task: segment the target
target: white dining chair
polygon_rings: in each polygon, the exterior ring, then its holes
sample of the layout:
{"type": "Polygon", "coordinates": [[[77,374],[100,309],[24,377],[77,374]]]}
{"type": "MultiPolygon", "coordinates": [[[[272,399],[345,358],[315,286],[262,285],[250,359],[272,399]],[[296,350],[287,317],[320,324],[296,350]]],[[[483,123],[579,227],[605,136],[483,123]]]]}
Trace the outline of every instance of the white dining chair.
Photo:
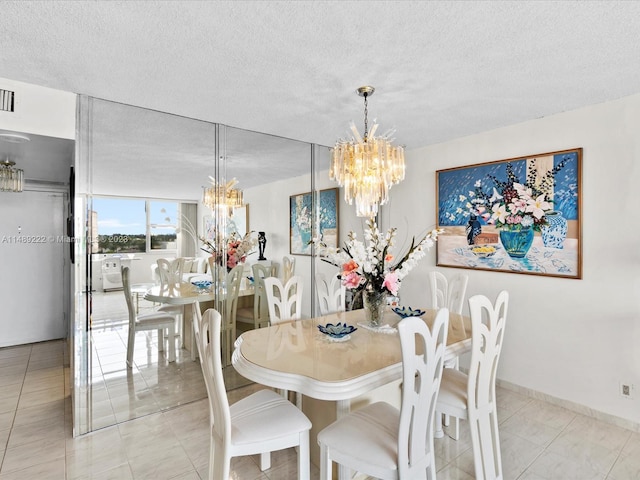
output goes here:
{"type": "Polygon", "coordinates": [[[131,292],[130,275],[129,267],[121,267],[123,289],[128,309],[129,325],[126,363],[128,368],[132,368],[136,333],[142,331],[150,331],[157,330],[158,334],[158,352],[164,351],[164,331],[167,330],[168,356],[169,362],[175,362],[175,317],[167,313],[158,311],[141,315],[137,315],[133,301],[131,292]]]}
{"type": "Polygon", "coordinates": [[[224,380],[220,353],[221,315],[215,309],[208,309],[202,316],[201,322],[196,328],[196,338],[209,401],[210,423],[210,435],[209,480],[229,479],[231,457],[260,454],[260,470],[270,469],[270,452],[292,447],[298,447],[298,479],[309,480],[310,474],[309,431],[312,423],[298,408],[273,391],[265,389],[258,391],[230,406],[228,402],[224,380]]]}
{"type": "MultiPolygon", "coordinates": [[[[160,286],[161,292],[168,294],[176,290],[181,283],[184,265],[184,259],[183,257],[170,260],[161,258],[156,261],[157,267],[156,271],[160,281],[160,286]]],[[[184,333],[183,329],[184,319],[184,307],[181,305],[161,305],[157,311],[173,315],[176,323],[176,329],[177,333],[180,338],[180,345],[184,348],[184,333]]]]}
{"type": "Polygon", "coordinates": [[[182,277],[184,265],[184,258],[178,258],[171,260],[161,258],[156,261],[157,265],[157,273],[160,280],[161,290],[176,288],[182,281],[182,277]]]}
{"type": "Polygon", "coordinates": [[[292,276],[284,285],[278,278],[272,277],[268,277],[264,279],[265,288],[269,313],[270,324],[273,325],[286,321],[297,320],[301,319],[301,313],[303,285],[303,278],[300,276],[292,276]]]}
{"type": "Polygon", "coordinates": [[[368,405],[341,418],[321,431],[317,436],[320,447],[320,480],[331,480],[333,462],[367,475],[386,480],[436,479],[433,432],[435,404],[442,374],[448,329],[449,312],[444,308],[437,312],[431,332],[423,320],[416,317],[405,318],[397,325],[402,352],[403,377],[401,407],[399,411],[388,403],[380,402],[368,405]]]}
{"type": "Polygon", "coordinates": [[[457,274],[449,279],[443,274],[437,271],[430,271],[429,276],[432,308],[436,309],[444,307],[448,308],[453,313],[462,314],[469,277],[465,274],[457,274]]]}
{"type": "MultiPolygon", "coordinates": [[[[436,405],[436,411],[469,421],[474,458],[475,476],[476,480],[499,480],[503,478],[500,448],[495,387],[497,367],[502,348],[509,296],[507,291],[501,291],[497,298],[494,306],[487,297],[480,295],[473,296],[469,300],[471,323],[472,347],[469,374],[453,369],[444,369],[441,386],[436,405]]],[[[452,438],[458,440],[459,430],[457,422],[452,438]]],[[[441,426],[436,424],[436,436],[441,436],[441,426]]]]}
{"type": "Polygon", "coordinates": [[[268,319],[269,315],[268,304],[264,282],[264,278],[269,277],[271,272],[270,268],[264,266],[259,264],[252,264],[254,294],[253,299],[253,305],[248,307],[242,307],[237,309],[236,318],[237,322],[249,324],[255,329],[268,326],[268,319]]]}
{"type": "MultiPolygon", "coordinates": [[[[467,274],[459,274],[455,275],[449,279],[443,274],[437,271],[431,271],[429,274],[429,279],[431,294],[431,303],[433,309],[445,307],[452,313],[462,314],[463,307],[466,295],[467,286],[469,278],[467,274]]],[[[445,362],[445,368],[459,368],[459,359],[457,356],[445,362]]],[[[445,415],[443,420],[445,425],[449,426],[449,417],[445,415]]],[[[455,417],[456,429],[459,428],[458,421],[455,417]]]]}
{"type": "MultiPolygon", "coordinates": [[[[301,320],[303,282],[302,276],[293,276],[283,285],[281,281],[275,277],[268,277],[264,279],[264,284],[266,293],[270,325],[277,325],[285,322],[301,320]]],[[[302,409],[302,396],[299,392],[295,392],[295,402],[297,407],[302,409]]],[[[285,398],[289,398],[289,393],[287,389],[281,389],[280,392],[285,398]]]]}
{"type": "Polygon", "coordinates": [[[296,259],[293,257],[283,256],[283,261],[282,284],[286,284],[291,277],[295,275],[295,267],[296,259]]]}
{"type": "Polygon", "coordinates": [[[322,316],[332,313],[345,311],[345,305],[346,289],[338,275],[334,275],[330,282],[323,273],[318,273],[316,276],[316,288],[318,297],[320,313],[322,316]]]}

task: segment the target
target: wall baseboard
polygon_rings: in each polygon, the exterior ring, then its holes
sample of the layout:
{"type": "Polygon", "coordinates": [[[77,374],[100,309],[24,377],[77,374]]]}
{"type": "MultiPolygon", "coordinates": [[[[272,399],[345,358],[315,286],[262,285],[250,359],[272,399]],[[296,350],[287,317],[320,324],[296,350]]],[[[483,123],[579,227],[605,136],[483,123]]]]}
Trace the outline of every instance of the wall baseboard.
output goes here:
{"type": "Polygon", "coordinates": [[[568,409],[577,413],[603,421],[610,424],[630,430],[635,432],[640,433],[640,423],[635,422],[617,416],[602,412],[574,402],[558,398],[538,391],[502,380],[497,380],[496,385],[502,388],[539,400],[568,409]]]}

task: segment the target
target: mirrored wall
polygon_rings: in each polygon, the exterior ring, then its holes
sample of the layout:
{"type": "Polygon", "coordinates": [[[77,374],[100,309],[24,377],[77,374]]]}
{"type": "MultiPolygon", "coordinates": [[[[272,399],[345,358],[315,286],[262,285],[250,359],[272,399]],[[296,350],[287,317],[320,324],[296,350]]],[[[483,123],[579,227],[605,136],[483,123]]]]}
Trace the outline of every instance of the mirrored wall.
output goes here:
{"type": "MultiPolygon", "coordinates": [[[[167,352],[158,352],[156,335],[143,333],[136,336],[133,365],[126,367],[128,311],[119,273],[122,266],[129,267],[133,304],[139,316],[155,311],[162,305],[145,300],[145,291],[159,282],[154,273],[159,258],[208,258],[202,239],[211,234],[211,228],[228,231],[228,221],[239,234],[263,232],[266,240],[260,261],[258,248],[247,257],[244,284],[250,289],[251,264],[269,265],[276,276],[282,276],[284,257],[295,261],[295,274],[303,276],[303,316],[312,317],[317,311],[314,278],[317,273],[336,274],[336,269],[316,256],[308,240],[319,231],[338,246],[350,229],[360,229],[361,222],[343,201],[336,184],[328,180],[329,148],[88,97],[80,97],[75,196],[75,228],[87,241],[76,245],[73,346],[74,350],[74,431],[76,435],[205,398],[206,392],[198,360],[193,359],[188,333],[183,330],[175,362],[169,362],[167,352]],[[211,186],[209,176],[225,182],[235,178],[244,195],[244,207],[234,210],[232,218],[222,220],[218,210],[202,204],[203,187],[211,186]],[[309,210],[311,204],[325,206],[324,217],[309,210]]],[[[201,272],[202,262],[192,262],[189,268],[195,276],[209,274],[214,284],[226,274],[226,266],[215,264],[213,272],[201,272]]],[[[225,370],[228,390],[248,383],[229,366],[225,370]]],[[[238,306],[251,306],[254,297],[249,293],[238,306]]],[[[238,335],[251,326],[238,323],[238,335]]],[[[202,308],[218,306],[203,303],[202,308]]]]}

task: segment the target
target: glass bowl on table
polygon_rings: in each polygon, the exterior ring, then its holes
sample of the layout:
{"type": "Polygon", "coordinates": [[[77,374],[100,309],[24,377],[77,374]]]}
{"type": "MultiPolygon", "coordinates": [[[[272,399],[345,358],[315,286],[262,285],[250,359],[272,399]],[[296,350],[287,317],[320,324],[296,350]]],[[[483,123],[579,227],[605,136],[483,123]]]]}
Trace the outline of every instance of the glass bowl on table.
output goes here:
{"type": "Polygon", "coordinates": [[[336,342],[346,341],[350,338],[350,334],[357,330],[357,328],[351,325],[344,323],[338,322],[337,324],[329,323],[325,325],[318,325],[319,331],[323,334],[331,341],[338,341],[336,342]]]}
{"type": "Polygon", "coordinates": [[[396,307],[391,310],[402,318],[420,316],[424,315],[425,311],[420,309],[415,309],[405,306],[400,307],[396,307]]]}

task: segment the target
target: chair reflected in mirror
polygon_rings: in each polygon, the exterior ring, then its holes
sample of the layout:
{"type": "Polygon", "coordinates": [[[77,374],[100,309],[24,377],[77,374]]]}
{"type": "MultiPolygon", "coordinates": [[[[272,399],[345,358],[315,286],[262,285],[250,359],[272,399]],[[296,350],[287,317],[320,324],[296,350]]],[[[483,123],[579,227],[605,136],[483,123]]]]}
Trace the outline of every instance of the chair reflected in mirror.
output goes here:
{"type": "Polygon", "coordinates": [[[282,266],[283,266],[282,279],[282,284],[286,284],[291,277],[295,275],[295,265],[296,261],[295,257],[284,256],[282,266]]]}
{"type": "MultiPolygon", "coordinates": [[[[123,289],[126,301],[128,311],[129,325],[126,362],[128,368],[132,368],[134,359],[134,354],[136,335],[139,332],[157,330],[157,342],[158,352],[164,352],[165,329],[167,333],[166,340],[167,340],[168,362],[175,362],[176,355],[175,352],[176,347],[175,342],[175,317],[167,313],[160,311],[139,315],[136,312],[132,297],[129,267],[122,267],[121,271],[122,275],[123,289]]],[[[147,335],[147,343],[150,344],[151,340],[147,335]]]]}
{"type": "Polygon", "coordinates": [[[316,288],[319,304],[320,314],[323,316],[332,313],[345,311],[346,288],[337,274],[332,277],[330,282],[324,274],[318,273],[316,276],[316,288]]]}

